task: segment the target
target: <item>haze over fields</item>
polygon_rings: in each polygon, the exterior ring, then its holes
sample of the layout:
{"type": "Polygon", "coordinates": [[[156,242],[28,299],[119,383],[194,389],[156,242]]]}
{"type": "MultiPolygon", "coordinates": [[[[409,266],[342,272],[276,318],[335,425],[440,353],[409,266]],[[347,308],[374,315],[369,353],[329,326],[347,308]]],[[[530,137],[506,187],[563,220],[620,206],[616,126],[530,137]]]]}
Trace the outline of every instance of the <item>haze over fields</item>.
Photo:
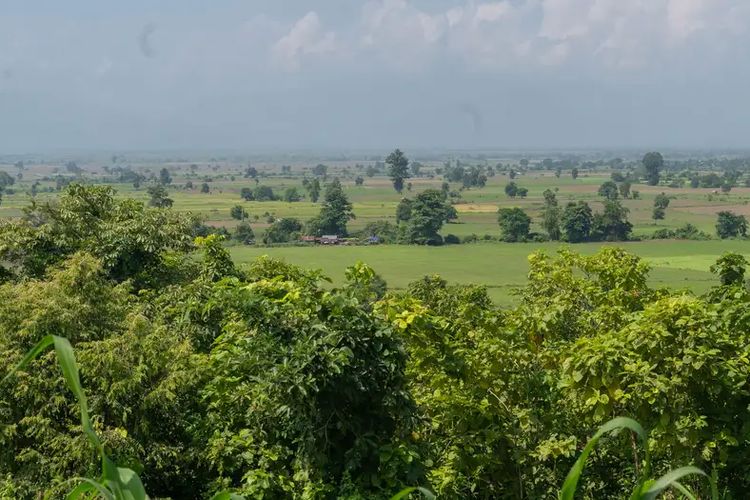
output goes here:
{"type": "Polygon", "coordinates": [[[750,72],[750,3],[744,0],[513,0],[494,2],[451,0],[303,1],[299,0],[227,1],[209,3],[197,0],[99,2],[91,0],[43,1],[4,0],[0,14],[0,148],[8,154],[61,148],[104,149],[255,148],[389,148],[397,144],[407,148],[545,147],[732,148],[745,146],[750,132],[746,94],[750,72]]]}

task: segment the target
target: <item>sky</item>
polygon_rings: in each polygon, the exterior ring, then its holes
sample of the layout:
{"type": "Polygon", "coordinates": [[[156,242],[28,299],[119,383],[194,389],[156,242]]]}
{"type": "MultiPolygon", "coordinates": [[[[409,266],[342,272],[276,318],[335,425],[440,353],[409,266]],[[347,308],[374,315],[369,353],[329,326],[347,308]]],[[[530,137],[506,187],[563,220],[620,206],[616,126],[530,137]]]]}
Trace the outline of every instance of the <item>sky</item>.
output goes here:
{"type": "Polygon", "coordinates": [[[493,148],[688,148],[745,148],[750,146],[750,0],[319,0],[132,0],[111,3],[98,0],[0,0],[0,154],[65,149],[114,150],[264,149],[493,148]]]}

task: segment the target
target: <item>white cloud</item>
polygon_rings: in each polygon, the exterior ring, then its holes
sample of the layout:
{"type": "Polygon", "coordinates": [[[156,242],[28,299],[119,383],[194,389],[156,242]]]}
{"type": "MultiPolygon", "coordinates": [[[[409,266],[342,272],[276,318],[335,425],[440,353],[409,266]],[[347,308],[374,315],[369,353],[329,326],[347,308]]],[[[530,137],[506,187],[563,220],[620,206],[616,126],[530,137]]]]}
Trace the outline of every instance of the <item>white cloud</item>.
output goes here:
{"type": "Polygon", "coordinates": [[[464,8],[460,7],[454,7],[445,12],[445,16],[449,27],[452,27],[460,23],[463,17],[464,13],[464,8]]]}
{"type": "Polygon", "coordinates": [[[703,0],[669,0],[667,8],[667,25],[670,36],[677,42],[682,41],[705,28],[711,14],[711,4],[703,0]]]}
{"type": "Polygon", "coordinates": [[[301,61],[304,56],[332,53],[337,49],[336,35],[331,31],[323,31],[317,12],[311,11],[296,22],[287,34],[277,41],[273,47],[273,53],[276,60],[282,67],[288,70],[298,70],[301,65],[301,61]]]}
{"type": "Polygon", "coordinates": [[[400,67],[423,66],[431,62],[438,63],[444,55],[463,61],[466,65],[489,69],[559,65],[574,63],[580,68],[633,70],[661,63],[679,55],[682,45],[696,43],[705,51],[717,56],[734,44],[732,38],[744,33],[750,21],[750,0],[536,0],[477,2],[473,0],[458,1],[444,10],[432,11],[418,8],[408,0],[379,0],[368,2],[363,10],[363,23],[360,38],[363,47],[378,54],[382,60],[400,67]]]}
{"type": "Polygon", "coordinates": [[[589,16],[593,4],[598,3],[592,0],[545,0],[542,7],[543,11],[539,36],[559,40],[564,40],[579,37],[586,35],[591,26],[589,16]]]}
{"type": "Polygon", "coordinates": [[[419,13],[417,18],[421,31],[422,36],[427,44],[432,44],[440,40],[445,31],[445,24],[443,19],[439,17],[434,17],[423,13],[419,13]]]}
{"type": "Polygon", "coordinates": [[[496,2],[492,3],[486,3],[480,4],[476,7],[475,18],[478,22],[493,22],[498,20],[508,13],[511,9],[511,5],[506,2],[496,2]]]}
{"type": "Polygon", "coordinates": [[[450,14],[441,12],[433,14],[418,9],[405,0],[378,0],[367,2],[362,11],[360,43],[361,48],[377,57],[385,64],[413,71],[429,64],[433,57],[439,54],[438,50],[452,22],[459,22],[461,15],[460,9],[449,10],[450,14]]]}

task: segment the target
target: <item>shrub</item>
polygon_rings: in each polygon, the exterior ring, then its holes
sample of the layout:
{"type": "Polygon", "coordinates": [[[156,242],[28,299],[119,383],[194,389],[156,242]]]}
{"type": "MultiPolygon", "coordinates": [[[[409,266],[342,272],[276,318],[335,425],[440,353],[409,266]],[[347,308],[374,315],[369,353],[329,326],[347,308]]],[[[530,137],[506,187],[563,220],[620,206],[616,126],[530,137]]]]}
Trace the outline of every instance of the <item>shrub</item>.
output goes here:
{"type": "Polygon", "coordinates": [[[650,237],[652,239],[673,239],[696,240],[707,240],[712,239],[710,235],[700,230],[690,223],[686,223],[686,224],[674,230],[666,228],[657,229],[650,237]]]}
{"type": "Polygon", "coordinates": [[[232,239],[245,245],[252,244],[254,240],[254,233],[252,228],[249,223],[244,221],[239,223],[235,229],[235,231],[232,235],[232,239]]]}
{"type": "Polygon", "coordinates": [[[283,243],[295,241],[299,238],[299,234],[302,229],[302,224],[296,218],[284,218],[277,220],[264,232],[263,241],[266,244],[283,243]]]}
{"type": "Polygon", "coordinates": [[[461,241],[458,236],[451,234],[449,234],[444,237],[444,240],[443,240],[445,244],[459,244],[462,242],[461,241]]]}

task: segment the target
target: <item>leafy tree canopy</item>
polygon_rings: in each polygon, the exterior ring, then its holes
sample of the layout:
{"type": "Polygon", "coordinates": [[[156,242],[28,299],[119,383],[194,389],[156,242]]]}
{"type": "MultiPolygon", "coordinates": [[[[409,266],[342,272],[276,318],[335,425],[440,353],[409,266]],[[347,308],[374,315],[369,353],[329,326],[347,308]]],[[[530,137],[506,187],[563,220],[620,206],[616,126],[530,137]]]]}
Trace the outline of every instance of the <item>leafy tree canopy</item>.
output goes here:
{"type": "Polygon", "coordinates": [[[521,208],[515,207],[513,208],[503,208],[498,211],[498,220],[504,240],[510,242],[524,241],[528,237],[531,223],[531,219],[521,208]]]}
{"type": "Polygon", "coordinates": [[[444,223],[455,215],[453,208],[447,200],[444,191],[429,189],[417,195],[410,204],[399,205],[400,209],[410,205],[410,214],[407,220],[406,238],[409,243],[437,245],[442,243],[442,237],[438,234],[444,223]]]}
{"type": "Polygon", "coordinates": [[[404,180],[410,177],[408,168],[409,164],[409,160],[402,151],[396,149],[386,158],[385,162],[387,166],[387,172],[392,181],[395,190],[400,193],[403,191],[404,184],[404,180]]]}
{"type": "Polygon", "coordinates": [[[583,201],[569,202],[566,206],[561,217],[561,224],[566,241],[573,243],[585,241],[590,237],[593,222],[593,214],[589,205],[583,201]]]}
{"type": "Polygon", "coordinates": [[[650,152],[645,154],[642,160],[642,163],[645,173],[647,184],[654,186],[654,185],[658,185],[660,178],[660,173],[664,166],[664,160],[660,152],[650,152]]]}
{"type": "Polygon", "coordinates": [[[352,208],[352,205],[343,191],[342,185],[338,179],[335,179],[326,186],[324,198],[318,218],[318,236],[327,235],[347,236],[347,225],[348,221],[355,218],[352,208]]]}
{"type": "Polygon", "coordinates": [[[606,181],[600,186],[598,190],[598,194],[608,200],[617,200],[619,192],[618,187],[616,183],[612,181],[606,181]]]}
{"type": "Polygon", "coordinates": [[[22,219],[0,223],[0,259],[8,264],[12,272],[20,276],[41,277],[49,267],[80,251],[87,252],[101,259],[103,267],[114,280],[133,279],[143,285],[155,278],[164,267],[168,252],[187,252],[192,249],[191,228],[197,220],[192,215],[145,207],[142,203],[129,199],[117,199],[113,188],[105,186],[84,186],[76,183],[68,185],[56,202],[38,204],[33,201],[25,210],[22,219]]]}
{"type": "Polygon", "coordinates": [[[734,237],[742,237],[746,236],[747,230],[747,219],[742,215],[737,215],[730,211],[719,211],[717,219],[716,230],[719,237],[723,239],[734,237]]]}

